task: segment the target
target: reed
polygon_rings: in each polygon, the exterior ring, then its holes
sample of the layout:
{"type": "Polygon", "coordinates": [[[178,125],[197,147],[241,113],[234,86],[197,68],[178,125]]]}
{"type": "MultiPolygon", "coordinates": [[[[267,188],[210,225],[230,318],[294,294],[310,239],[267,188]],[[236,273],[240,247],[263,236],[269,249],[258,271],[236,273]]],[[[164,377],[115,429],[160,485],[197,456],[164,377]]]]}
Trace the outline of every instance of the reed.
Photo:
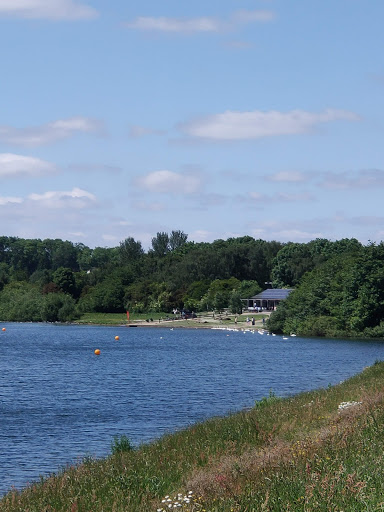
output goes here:
{"type": "Polygon", "coordinates": [[[37,511],[103,512],[110,511],[143,512],[173,510],[204,512],[301,511],[371,511],[384,509],[384,481],[382,473],[384,454],[384,395],[382,391],[384,363],[378,362],[358,375],[336,386],[300,394],[286,399],[278,399],[272,393],[249,410],[200,423],[132,450],[119,449],[130,445],[126,438],[114,441],[116,449],[107,459],[97,460],[88,458],[78,465],[70,466],[48,478],[44,478],[21,491],[12,490],[0,500],[0,512],[37,511]]]}

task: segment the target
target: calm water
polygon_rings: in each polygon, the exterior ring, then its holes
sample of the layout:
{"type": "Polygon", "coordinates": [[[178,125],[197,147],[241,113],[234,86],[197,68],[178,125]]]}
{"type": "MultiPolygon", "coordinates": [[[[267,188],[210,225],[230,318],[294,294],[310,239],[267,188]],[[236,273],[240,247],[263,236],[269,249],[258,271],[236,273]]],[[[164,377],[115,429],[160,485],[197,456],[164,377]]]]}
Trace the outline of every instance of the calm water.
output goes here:
{"type": "Polygon", "coordinates": [[[252,406],[255,400],[267,395],[271,389],[280,397],[336,383],[361,371],[364,367],[384,358],[384,343],[305,339],[290,336],[287,341],[278,336],[216,330],[189,330],[183,329],[65,326],[34,324],[0,324],[7,329],[0,336],[0,495],[14,486],[19,488],[86,456],[102,457],[109,453],[113,436],[124,434],[136,445],[206,418],[252,406]],[[96,347],[102,351],[100,357],[93,354],[96,347]]]}

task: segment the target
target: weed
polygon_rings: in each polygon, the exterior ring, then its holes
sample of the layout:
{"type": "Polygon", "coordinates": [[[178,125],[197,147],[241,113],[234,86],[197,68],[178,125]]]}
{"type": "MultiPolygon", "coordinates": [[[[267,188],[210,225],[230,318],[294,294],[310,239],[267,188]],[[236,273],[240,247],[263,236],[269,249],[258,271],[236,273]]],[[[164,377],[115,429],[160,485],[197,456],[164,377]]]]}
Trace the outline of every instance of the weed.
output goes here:
{"type": "Polygon", "coordinates": [[[274,404],[282,399],[281,398],[277,397],[273,391],[274,390],[270,390],[269,393],[268,397],[263,397],[259,400],[255,401],[255,408],[260,409],[273,404],[274,404]]]}
{"type": "Polygon", "coordinates": [[[117,453],[129,452],[133,450],[133,447],[130,441],[126,435],[120,435],[122,436],[115,435],[111,443],[111,451],[112,455],[119,454],[117,453]]]}

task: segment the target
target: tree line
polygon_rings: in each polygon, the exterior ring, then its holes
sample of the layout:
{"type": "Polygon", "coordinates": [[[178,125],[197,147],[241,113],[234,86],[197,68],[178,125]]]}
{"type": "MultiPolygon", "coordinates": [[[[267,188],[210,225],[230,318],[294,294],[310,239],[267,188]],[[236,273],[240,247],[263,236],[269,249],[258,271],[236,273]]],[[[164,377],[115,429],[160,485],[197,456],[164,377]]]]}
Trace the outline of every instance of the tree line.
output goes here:
{"type": "Polygon", "coordinates": [[[269,328],[275,332],[294,332],[299,334],[332,336],[359,333],[375,336],[384,331],[381,325],[384,311],[384,273],[381,269],[384,253],[384,244],[364,246],[355,239],[344,239],[337,241],[318,239],[305,243],[266,241],[248,236],[201,243],[190,242],[185,232],[175,230],[170,233],[158,232],[152,239],[150,248],[146,252],[140,242],[129,236],[116,247],[107,248],[103,247],[90,248],[83,244],[57,239],[25,239],[14,237],[0,236],[0,320],[15,321],[72,321],[87,312],[119,313],[128,310],[133,313],[170,312],[174,309],[186,309],[194,312],[228,309],[235,313],[240,313],[243,305],[242,299],[251,297],[266,288],[266,282],[275,286],[295,289],[270,318],[269,328]]]}

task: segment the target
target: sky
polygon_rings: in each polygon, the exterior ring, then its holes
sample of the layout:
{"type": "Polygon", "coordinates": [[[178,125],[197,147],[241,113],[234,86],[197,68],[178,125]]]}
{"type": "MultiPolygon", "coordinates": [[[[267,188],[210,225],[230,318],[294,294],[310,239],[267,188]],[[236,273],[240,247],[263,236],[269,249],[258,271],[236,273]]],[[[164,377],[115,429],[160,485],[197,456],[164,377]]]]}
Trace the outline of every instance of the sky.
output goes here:
{"type": "Polygon", "coordinates": [[[129,236],[141,242],[146,250],[157,232],[185,231],[189,241],[205,242],[249,235],[267,241],[306,243],[319,237],[334,240],[357,238],[363,245],[384,239],[384,212],[381,208],[384,190],[384,0],[196,0],[192,2],[165,0],[0,0],[0,235],[28,238],[59,238],[92,247],[116,247],[129,236]]]}

